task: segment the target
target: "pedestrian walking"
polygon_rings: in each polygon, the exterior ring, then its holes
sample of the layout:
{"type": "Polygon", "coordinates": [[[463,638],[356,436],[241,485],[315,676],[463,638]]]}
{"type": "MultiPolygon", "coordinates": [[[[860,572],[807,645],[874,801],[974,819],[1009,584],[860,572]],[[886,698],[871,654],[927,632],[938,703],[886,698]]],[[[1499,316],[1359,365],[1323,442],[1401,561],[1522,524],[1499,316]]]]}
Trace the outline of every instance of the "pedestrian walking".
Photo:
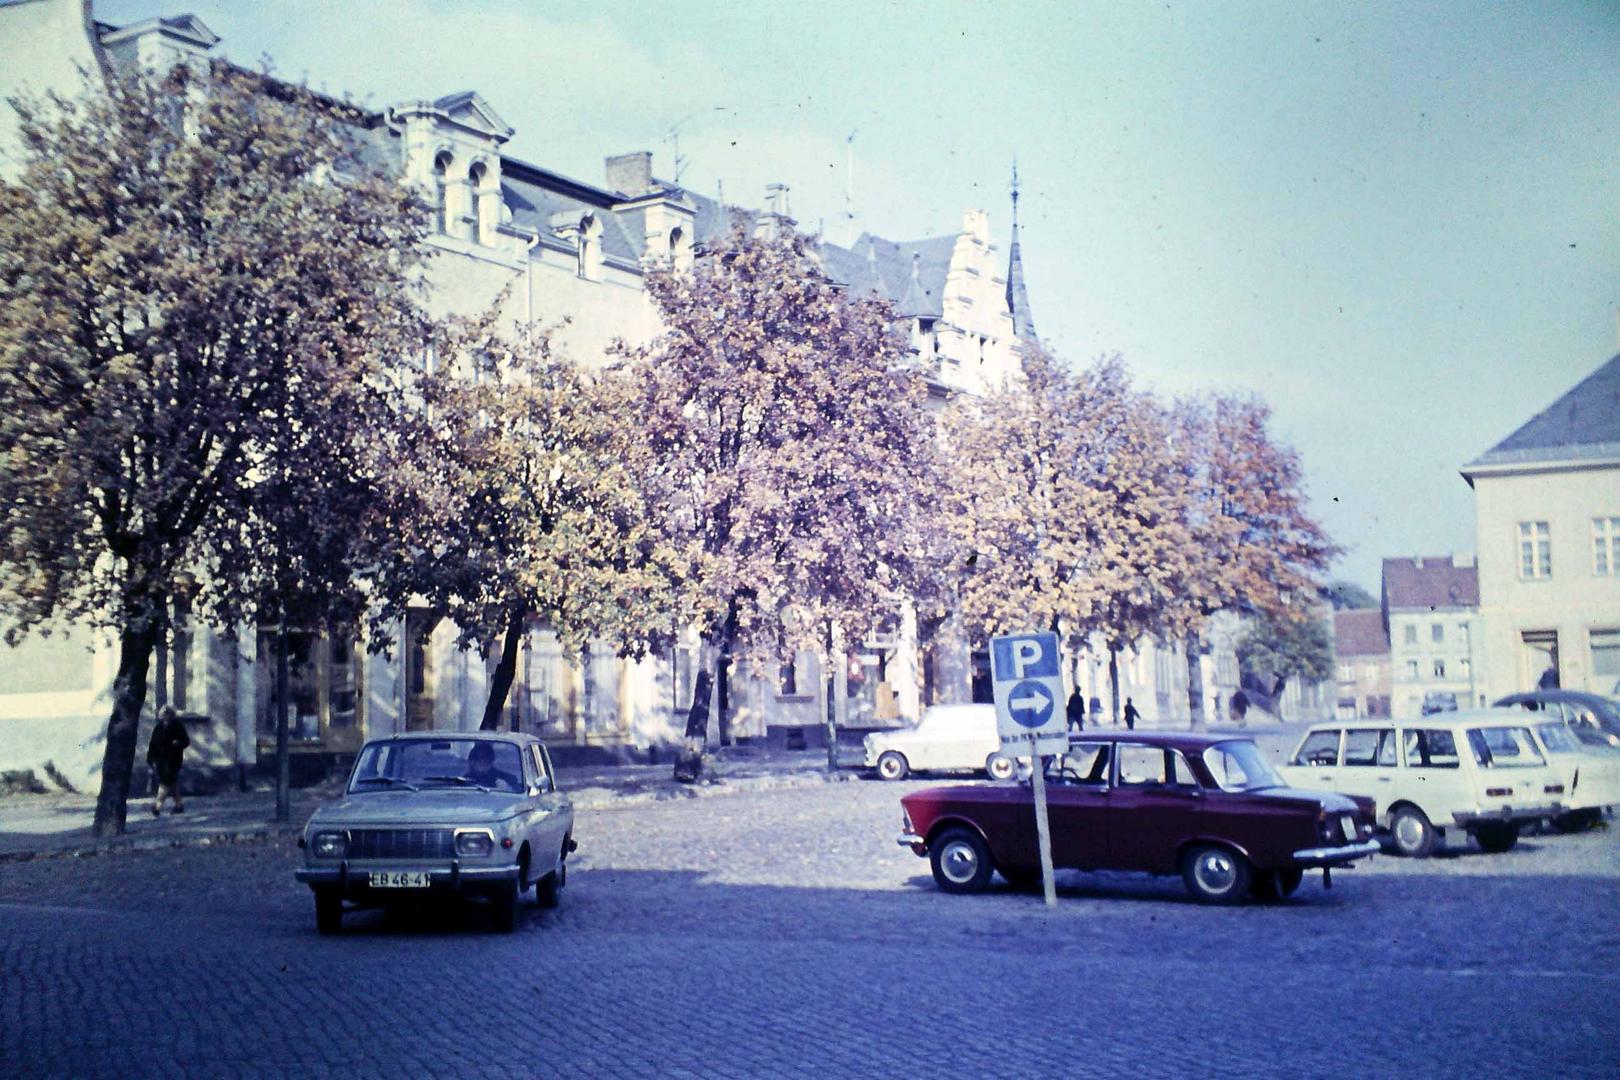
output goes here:
{"type": "Polygon", "coordinates": [[[1094,695],[1090,698],[1089,705],[1092,727],[1099,728],[1101,724],[1103,710],[1101,700],[1099,696],[1094,695]]]}
{"type": "Polygon", "coordinates": [[[166,705],[159,710],[157,723],[153,730],[147,754],[147,763],[157,777],[156,799],[151,809],[154,816],[159,816],[165,797],[172,799],[174,813],[184,812],[179,786],[179,778],[184,752],[191,741],[174,708],[166,705]]]}
{"type": "Polygon", "coordinates": [[[1128,696],[1124,707],[1123,714],[1126,725],[1129,730],[1134,730],[1136,721],[1140,718],[1140,714],[1134,705],[1132,698],[1128,696]]]}
{"type": "Polygon", "coordinates": [[[1086,705],[1080,689],[1077,685],[1071,692],[1066,702],[1066,714],[1067,726],[1069,730],[1083,731],[1086,705]]]}
{"type": "Polygon", "coordinates": [[[1246,723],[1246,716],[1249,706],[1249,701],[1245,692],[1240,688],[1234,692],[1230,701],[1230,715],[1235,722],[1241,725],[1246,723]]]}

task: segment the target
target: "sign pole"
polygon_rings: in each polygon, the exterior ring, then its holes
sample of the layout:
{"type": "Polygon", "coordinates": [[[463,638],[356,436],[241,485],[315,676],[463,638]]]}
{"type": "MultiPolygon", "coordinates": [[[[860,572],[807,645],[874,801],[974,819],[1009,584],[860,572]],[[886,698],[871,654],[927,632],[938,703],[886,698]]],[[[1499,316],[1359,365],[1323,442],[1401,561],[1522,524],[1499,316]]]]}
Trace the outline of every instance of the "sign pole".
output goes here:
{"type": "Polygon", "coordinates": [[[1055,885],[1051,851],[1047,801],[1044,780],[1044,766],[1035,740],[1031,739],[1032,761],[1032,779],[1039,852],[1045,903],[1049,907],[1056,907],[1055,885]]]}

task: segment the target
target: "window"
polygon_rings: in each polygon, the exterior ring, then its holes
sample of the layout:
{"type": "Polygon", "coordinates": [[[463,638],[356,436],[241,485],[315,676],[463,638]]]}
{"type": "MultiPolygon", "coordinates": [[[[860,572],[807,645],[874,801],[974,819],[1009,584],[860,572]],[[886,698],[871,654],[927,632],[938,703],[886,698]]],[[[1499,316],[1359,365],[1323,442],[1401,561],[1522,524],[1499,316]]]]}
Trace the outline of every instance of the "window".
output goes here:
{"type": "Polygon", "coordinates": [[[475,243],[482,243],[484,219],[483,205],[486,201],[484,189],[488,172],[486,165],[480,162],[473,165],[468,174],[467,192],[468,196],[467,208],[468,238],[475,243]]]}
{"type": "Polygon", "coordinates": [[[1332,766],[1337,764],[1338,758],[1339,731],[1335,729],[1312,732],[1302,743],[1291,764],[1310,766],[1332,766]]]}
{"type": "Polygon", "coordinates": [[[1133,745],[1118,746],[1119,768],[1119,781],[1121,785],[1152,786],[1156,785],[1197,786],[1188,765],[1177,751],[1168,748],[1133,745]]]}
{"type": "Polygon", "coordinates": [[[1435,659],[1432,668],[1434,678],[1438,679],[1442,679],[1446,677],[1445,660],[1435,659]]]}
{"type": "Polygon", "coordinates": [[[1455,738],[1451,731],[1442,729],[1409,729],[1404,732],[1403,748],[1404,764],[1410,768],[1438,768],[1455,769],[1459,767],[1455,738]]]}
{"type": "Polygon", "coordinates": [[[1471,662],[1468,657],[1458,658],[1457,665],[1460,678],[1466,678],[1470,676],[1471,662]]]}
{"type": "Polygon", "coordinates": [[[1550,532],[1548,523],[1544,522],[1518,522],[1519,574],[1521,580],[1547,579],[1551,577],[1550,532]]]}
{"type": "Polygon", "coordinates": [[[1102,786],[1108,783],[1109,754],[1107,745],[1093,744],[1072,745],[1069,752],[1053,762],[1061,761],[1061,768],[1055,770],[1049,765],[1046,775],[1058,783],[1073,785],[1085,785],[1102,786]]]}
{"type": "Polygon", "coordinates": [[[1481,767],[1496,768],[1536,767],[1545,764],[1544,758],[1534,744],[1527,728],[1519,727],[1503,728],[1472,728],[1467,731],[1468,740],[1476,761],[1481,767]]]}
{"type": "Polygon", "coordinates": [[[1418,661],[1414,660],[1406,661],[1406,671],[1408,679],[1415,680],[1419,677],[1419,668],[1418,661]]]}
{"type": "Polygon", "coordinates": [[[1409,624],[1404,627],[1404,643],[1408,645],[1417,645],[1417,628],[1414,624],[1409,624]]]}
{"type": "Polygon", "coordinates": [[[1351,729],[1346,732],[1343,759],[1343,764],[1348,767],[1368,767],[1373,766],[1392,767],[1394,763],[1393,731],[1388,729],[1351,729]]]}
{"type": "Polygon", "coordinates": [[[1439,623],[1431,624],[1431,641],[1434,643],[1443,643],[1444,637],[1444,631],[1443,624],[1439,623]]]}
{"type": "Polygon", "coordinates": [[[1603,517],[1592,520],[1593,556],[1593,573],[1598,576],[1620,576],[1620,517],[1603,517]]]}
{"type": "Polygon", "coordinates": [[[435,190],[435,221],[436,231],[443,235],[449,232],[448,189],[448,172],[454,158],[447,152],[441,152],[435,159],[434,166],[435,190]]]}
{"type": "Polygon", "coordinates": [[[1591,671],[1597,679],[1596,691],[1600,693],[1614,694],[1620,686],[1620,629],[1594,629],[1589,632],[1589,642],[1591,654],[1591,671]]]}

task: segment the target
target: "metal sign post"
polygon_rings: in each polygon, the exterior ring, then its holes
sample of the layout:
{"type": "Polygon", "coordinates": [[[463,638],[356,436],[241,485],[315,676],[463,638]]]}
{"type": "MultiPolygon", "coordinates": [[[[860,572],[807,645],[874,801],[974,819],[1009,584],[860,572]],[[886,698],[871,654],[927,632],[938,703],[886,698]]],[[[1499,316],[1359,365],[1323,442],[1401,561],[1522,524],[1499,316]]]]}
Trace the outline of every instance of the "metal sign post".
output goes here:
{"type": "Polygon", "coordinates": [[[1043,761],[1043,755],[1065,753],[1068,749],[1066,716],[1058,706],[1063,692],[1056,634],[1038,633],[998,637],[991,640],[992,680],[1000,735],[1004,749],[1010,749],[1015,757],[1027,752],[1031,758],[1035,816],[1045,902],[1049,906],[1056,905],[1043,761]]]}

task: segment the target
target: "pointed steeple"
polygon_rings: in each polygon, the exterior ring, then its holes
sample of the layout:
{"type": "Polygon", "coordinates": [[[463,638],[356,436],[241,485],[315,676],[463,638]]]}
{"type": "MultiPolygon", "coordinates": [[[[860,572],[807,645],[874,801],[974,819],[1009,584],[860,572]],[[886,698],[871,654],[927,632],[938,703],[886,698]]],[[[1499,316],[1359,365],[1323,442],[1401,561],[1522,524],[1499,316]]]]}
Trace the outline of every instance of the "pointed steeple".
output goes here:
{"type": "Polygon", "coordinates": [[[1012,316],[1015,335],[1021,339],[1035,340],[1037,336],[1028,299],[1021,260],[1018,219],[1018,205],[1019,191],[1017,166],[1014,158],[1012,170],[1011,198],[1012,202],[1012,222],[1006,294],[1008,309],[1012,316]]]}

